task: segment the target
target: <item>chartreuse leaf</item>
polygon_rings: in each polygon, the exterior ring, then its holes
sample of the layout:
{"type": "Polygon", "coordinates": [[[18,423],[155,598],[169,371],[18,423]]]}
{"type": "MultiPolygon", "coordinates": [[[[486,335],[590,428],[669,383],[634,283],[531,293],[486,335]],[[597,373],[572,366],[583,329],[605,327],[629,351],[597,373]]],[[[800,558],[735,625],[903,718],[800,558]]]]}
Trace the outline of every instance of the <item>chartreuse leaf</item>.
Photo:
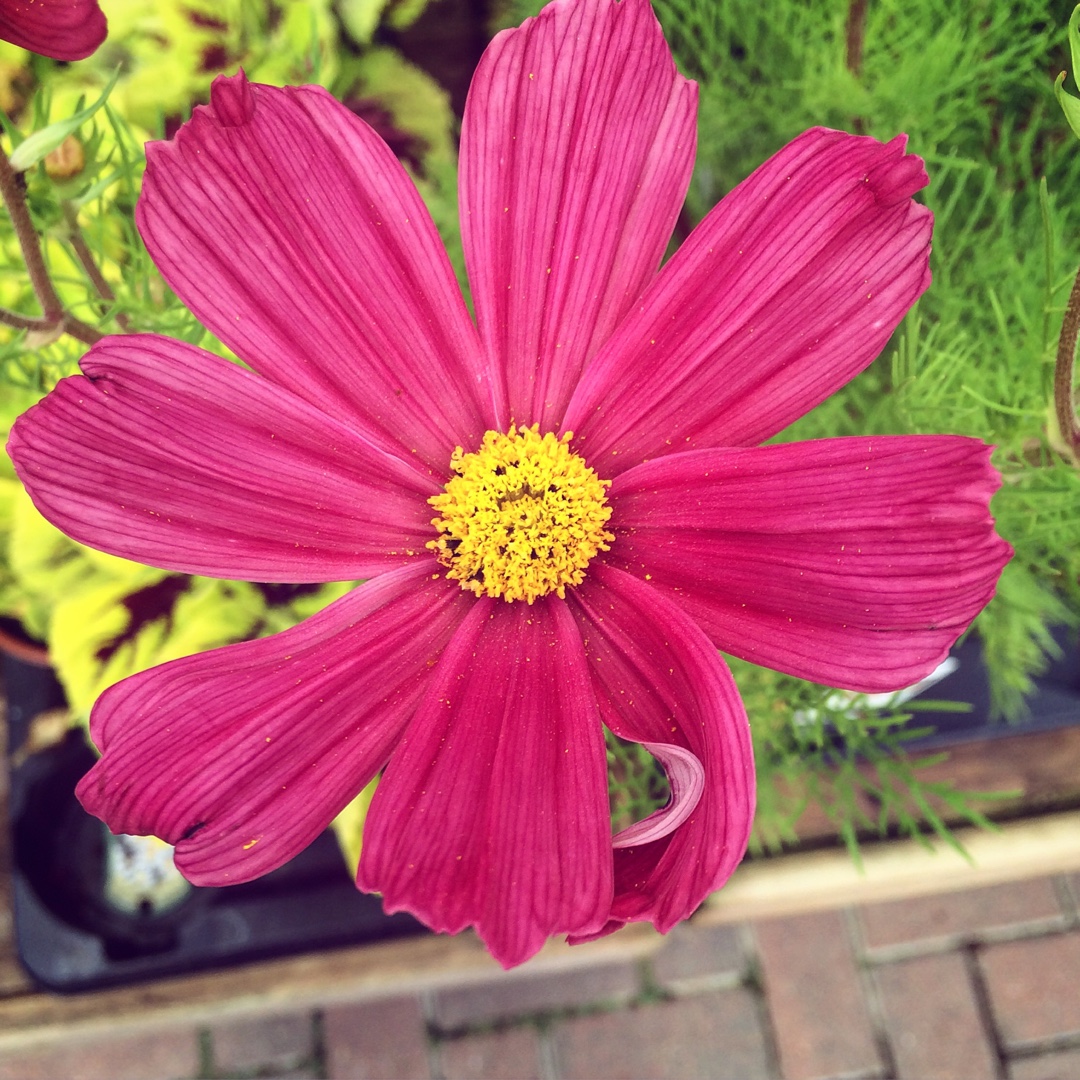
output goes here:
{"type": "Polygon", "coordinates": [[[101,692],[126,677],[173,659],[239,641],[251,634],[264,606],[255,586],[243,582],[221,581],[163,572],[157,580],[133,591],[130,581],[100,581],[55,605],[48,641],[56,671],[72,709],[83,720],[101,692]]]}
{"type": "Polygon", "coordinates": [[[36,164],[61,145],[66,138],[73,133],[95,114],[107,100],[119,76],[119,69],[116,69],[96,102],[89,106],[79,109],[72,117],[52,123],[27,137],[12,153],[10,161],[13,170],[17,172],[24,171],[36,164]]]}
{"type": "Polygon", "coordinates": [[[361,44],[369,44],[380,21],[383,10],[386,6],[387,0],[342,0],[338,7],[339,13],[346,31],[353,40],[361,44]]]}
{"type": "Polygon", "coordinates": [[[153,576],[107,580],[102,577],[54,604],[47,641],[60,679],[76,717],[85,720],[96,697],[115,682],[156,665],[289,628],[349,590],[345,583],[303,588],[299,596],[276,597],[275,588],[289,592],[290,586],[268,588],[245,582],[222,580],[137,568],[153,576]]]}
{"type": "Polygon", "coordinates": [[[96,697],[109,686],[129,676],[178,657],[216,648],[248,637],[257,625],[265,604],[254,585],[163,573],[157,579],[134,591],[129,581],[102,581],[59,602],[54,609],[48,638],[52,657],[72,710],[79,719],[85,720],[96,697]]]}
{"type": "Polygon", "coordinates": [[[41,639],[48,639],[50,614],[55,604],[101,582],[123,581],[128,589],[137,588],[161,577],[164,573],[86,548],[71,540],[42,518],[20,485],[11,500],[7,558],[8,566],[17,588],[12,598],[14,609],[7,612],[20,620],[30,634],[41,639]]]}
{"type": "Polygon", "coordinates": [[[378,782],[376,777],[331,821],[331,826],[334,831],[349,873],[354,876],[357,872],[362,845],[362,836],[367,814],[378,782]]]}

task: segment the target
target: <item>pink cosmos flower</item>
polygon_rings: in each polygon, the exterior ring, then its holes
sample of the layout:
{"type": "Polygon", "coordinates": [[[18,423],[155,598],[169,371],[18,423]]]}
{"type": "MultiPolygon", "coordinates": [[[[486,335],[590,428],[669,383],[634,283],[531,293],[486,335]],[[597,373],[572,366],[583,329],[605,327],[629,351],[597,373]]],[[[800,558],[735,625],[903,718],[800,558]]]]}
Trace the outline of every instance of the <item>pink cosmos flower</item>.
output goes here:
{"type": "Polygon", "coordinates": [[[692,171],[697,87],[679,75],[646,0],[558,0],[518,29],[499,34],[484,55],[471,88],[461,136],[461,221],[477,322],[472,322],[432,223],[408,176],[373,132],[318,87],[278,89],[224,77],[173,142],[152,144],[137,220],[167,282],[251,370],[168,338],[138,334],[107,339],[15,426],[8,449],[44,515],[85,544],[177,571],[276,582],[371,579],[292,631],[169,663],[114,685],[94,707],[90,732],[104,755],[78,787],[83,804],[119,832],[156,834],[176,845],[176,864],[196,884],[238,883],[268,872],[299,852],[372,777],[383,771],[367,822],[357,884],[445,932],[473,925],[503,965],[524,961],[553,933],[581,940],[642,919],[666,931],[727,880],[745,852],[755,786],[747,719],[719,649],[810,679],[868,692],[905,686],[929,672],[991,595],[1010,548],[995,535],[987,504],[999,481],[983,443],[951,435],[857,438],[757,447],[867,366],[927,283],[931,214],[911,200],[927,176],[901,137],[887,144],[820,128],[801,135],[728,195],[658,273],[692,171]],[[612,838],[603,727],[648,747],[670,774],[670,805],[612,838]]]}
{"type": "Polygon", "coordinates": [[[92,54],[104,41],[107,31],[107,21],[96,0],[0,0],[0,38],[37,53],[57,59],[68,61],[80,60],[92,54]]]}

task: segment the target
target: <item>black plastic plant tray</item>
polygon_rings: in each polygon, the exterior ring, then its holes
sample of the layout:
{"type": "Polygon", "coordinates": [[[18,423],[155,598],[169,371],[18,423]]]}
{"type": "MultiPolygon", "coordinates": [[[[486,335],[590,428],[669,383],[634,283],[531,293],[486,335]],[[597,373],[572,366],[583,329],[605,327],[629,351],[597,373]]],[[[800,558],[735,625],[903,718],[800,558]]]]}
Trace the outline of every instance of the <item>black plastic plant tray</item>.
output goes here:
{"type": "MultiPolygon", "coordinates": [[[[106,828],[85,812],[74,796],[75,785],[96,759],[79,731],[71,731],[61,744],[31,755],[12,769],[11,793],[14,917],[18,955],[32,977],[46,989],[63,992],[82,991],[255,960],[424,933],[426,928],[408,915],[385,916],[379,898],[360,893],[350,878],[333,834],[327,831],[291,862],[257,881],[223,888],[195,888],[171,910],[120,912],[103,895],[106,828]]],[[[8,700],[9,750],[13,755],[27,738],[33,716],[63,704],[63,693],[50,672],[4,656],[0,670],[8,700]]]]}
{"type": "Polygon", "coordinates": [[[73,788],[95,759],[77,731],[58,746],[30,757],[13,775],[12,789],[14,914],[19,957],[36,982],[53,991],[79,991],[278,956],[421,933],[425,929],[408,915],[385,916],[378,898],[357,892],[332,834],[328,831],[288,864],[255,882],[221,888],[195,888],[170,911],[119,912],[103,897],[105,826],[81,809],[73,788]]]}
{"type": "Polygon", "coordinates": [[[1035,682],[1035,689],[1026,699],[1023,714],[1009,721],[995,717],[992,708],[988,670],[979,639],[973,634],[954,648],[951,655],[957,662],[957,669],[913,699],[968,703],[972,707],[964,712],[918,709],[906,725],[911,729],[932,728],[930,732],[905,743],[911,749],[928,750],[961,743],[1055,730],[1080,724],[1080,651],[1075,632],[1059,627],[1053,635],[1061,654],[1035,682]]]}

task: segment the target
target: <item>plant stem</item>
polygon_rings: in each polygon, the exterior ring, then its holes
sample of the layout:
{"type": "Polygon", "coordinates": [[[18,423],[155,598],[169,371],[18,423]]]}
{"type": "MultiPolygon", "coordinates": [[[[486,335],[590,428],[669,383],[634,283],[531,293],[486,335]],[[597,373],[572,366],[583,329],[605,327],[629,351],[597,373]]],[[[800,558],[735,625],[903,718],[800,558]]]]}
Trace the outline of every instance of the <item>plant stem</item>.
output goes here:
{"type": "Polygon", "coordinates": [[[0,322],[22,329],[41,332],[57,328],[87,345],[93,345],[105,335],[65,311],[53,285],[43,258],[40,241],[29,214],[21,182],[12,169],[6,154],[0,151],[0,194],[11,219],[32,286],[43,312],[42,317],[35,319],[4,310],[0,314],[0,322]]]}
{"type": "Polygon", "coordinates": [[[56,326],[56,322],[43,317],[27,316],[6,308],[0,308],[0,323],[19,329],[38,331],[46,331],[56,326]]]}
{"type": "MultiPolygon", "coordinates": [[[[862,76],[863,56],[868,4],[868,0],[849,0],[845,31],[846,48],[845,63],[847,68],[856,81],[860,81],[862,76]]],[[[857,134],[865,134],[865,125],[861,116],[855,116],[852,121],[852,130],[857,134]]]]}
{"type": "Polygon", "coordinates": [[[56,325],[63,318],[63,307],[55,291],[45,265],[38,236],[31,221],[20,182],[11,167],[6,154],[0,152],[0,192],[13,224],[35,294],[50,325],[56,325]]]}
{"type": "MultiPolygon", "coordinates": [[[[68,230],[68,237],[77,258],[101,298],[110,303],[114,303],[116,299],[115,294],[101,272],[84,238],[78,221],[76,208],[69,202],[64,201],[62,205],[64,217],[68,230]]],[[[128,330],[127,316],[121,313],[116,315],[117,321],[123,330],[128,330]]]]}
{"type": "Polygon", "coordinates": [[[846,65],[849,71],[857,78],[861,77],[866,22],[868,5],[867,0],[850,0],[845,30],[846,40],[846,65]]]}
{"type": "Polygon", "coordinates": [[[1068,299],[1058,344],[1054,380],[1054,398],[1056,417],[1061,435],[1076,456],[1080,453],[1080,430],[1073,401],[1073,384],[1076,348],[1080,329],[1080,272],[1078,272],[1068,299]]]}
{"type": "Polygon", "coordinates": [[[92,345],[101,340],[106,335],[92,326],[81,321],[68,313],[64,313],[61,322],[62,328],[65,333],[88,345],[92,345]]]}

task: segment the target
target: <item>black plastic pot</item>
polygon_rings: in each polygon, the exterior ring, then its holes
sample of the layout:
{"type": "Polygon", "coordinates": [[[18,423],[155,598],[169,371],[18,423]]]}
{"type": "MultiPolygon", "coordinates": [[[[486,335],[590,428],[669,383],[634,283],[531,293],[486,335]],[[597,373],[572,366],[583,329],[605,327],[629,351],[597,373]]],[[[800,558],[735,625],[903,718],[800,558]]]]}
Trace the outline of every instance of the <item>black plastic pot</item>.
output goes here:
{"type": "Polygon", "coordinates": [[[912,728],[931,727],[931,732],[905,744],[912,749],[927,750],[957,744],[1052,730],[1080,724],[1080,653],[1075,632],[1060,627],[1053,634],[1061,655],[1050,664],[1045,674],[1035,680],[1035,692],[1027,698],[1025,712],[1011,721],[993,717],[989,675],[979,639],[973,634],[952,650],[951,656],[957,663],[955,670],[919,695],[931,700],[968,703],[972,708],[963,712],[924,710],[916,711],[907,725],[912,728]]]}
{"type": "MultiPolygon", "coordinates": [[[[11,804],[15,932],[20,959],[36,982],[53,991],[79,991],[265,958],[423,933],[427,930],[409,915],[384,915],[379,898],[359,893],[349,876],[333,835],[329,831],[287,865],[254,882],[222,888],[191,888],[181,900],[160,910],[146,902],[124,911],[108,900],[105,887],[108,834],[102,823],[85,812],[74,796],[74,786],[95,760],[79,731],[72,731],[59,745],[29,756],[12,771],[11,804]]],[[[9,700],[9,753],[14,753],[25,739],[33,716],[63,702],[63,696],[50,671],[4,656],[0,670],[9,700]]]]}

